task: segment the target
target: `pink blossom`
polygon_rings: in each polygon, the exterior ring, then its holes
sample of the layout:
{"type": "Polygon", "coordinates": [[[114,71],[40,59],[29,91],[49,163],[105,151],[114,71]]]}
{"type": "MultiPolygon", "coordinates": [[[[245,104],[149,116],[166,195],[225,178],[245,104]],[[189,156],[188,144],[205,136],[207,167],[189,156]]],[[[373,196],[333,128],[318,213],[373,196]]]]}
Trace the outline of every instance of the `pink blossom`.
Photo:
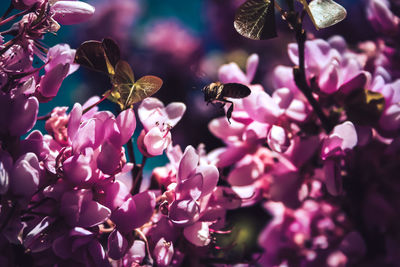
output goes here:
{"type": "MultiPolygon", "coordinates": [[[[273,219],[260,235],[259,240],[260,245],[266,249],[259,263],[268,266],[273,266],[278,265],[288,260],[293,264],[298,264],[306,266],[310,266],[314,264],[321,265],[326,265],[333,262],[332,258],[337,253],[336,246],[336,242],[343,240],[344,236],[341,227],[342,220],[339,209],[324,202],[321,203],[309,200],[304,202],[300,208],[293,210],[289,209],[279,202],[267,202],[265,206],[268,211],[272,213],[273,219]],[[314,252],[320,249],[325,250],[324,255],[314,252]],[[327,234],[329,231],[332,235],[327,234]]],[[[345,259],[348,258],[342,253],[345,259]]]]}
{"type": "Polygon", "coordinates": [[[344,155],[345,151],[353,149],[356,145],[358,140],[357,137],[357,133],[355,128],[352,122],[348,121],[334,127],[332,134],[324,141],[322,149],[321,156],[325,161],[328,157],[339,156],[344,155]]]}
{"type": "Polygon", "coordinates": [[[87,3],[80,1],[56,1],[51,7],[52,12],[54,12],[53,18],[61,24],[66,25],[81,23],[87,20],[94,14],[95,8],[87,3]]]}
{"type": "Polygon", "coordinates": [[[172,202],[170,206],[169,217],[175,224],[184,226],[191,224],[198,220],[200,215],[201,209],[199,203],[209,195],[212,193],[217,183],[219,175],[217,168],[213,165],[197,166],[199,162],[199,156],[195,151],[193,147],[190,146],[186,148],[179,165],[179,168],[177,174],[177,185],[175,191],[175,201],[172,202]]]}
{"type": "Polygon", "coordinates": [[[13,193],[17,196],[29,199],[35,192],[38,188],[44,175],[43,170],[39,163],[38,159],[36,155],[32,153],[28,153],[18,158],[14,165],[11,173],[10,184],[10,188],[13,193]]]}
{"type": "Polygon", "coordinates": [[[51,69],[44,75],[41,78],[38,90],[37,90],[39,98],[40,98],[42,102],[46,102],[50,100],[56,96],[63,80],[66,78],[69,72],[69,68],[70,68],[69,64],[64,64],[60,63],[51,69]]]}
{"type": "Polygon", "coordinates": [[[100,224],[110,217],[111,213],[110,209],[104,206],[93,200],[93,196],[91,191],[83,189],[80,190],[68,191],[63,194],[61,198],[61,203],[60,214],[68,225],[73,227],[77,226],[86,228],[87,227],[92,227],[100,224]]]}
{"type": "Polygon", "coordinates": [[[165,108],[162,102],[155,98],[146,98],[141,104],[138,109],[138,115],[144,127],[145,132],[141,133],[143,139],[140,139],[139,146],[145,150],[151,156],[161,155],[171,142],[171,135],[170,131],[179,121],[182,117],[187,107],[182,103],[175,102],[168,104],[165,108]]]}
{"type": "Polygon", "coordinates": [[[47,72],[51,70],[53,68],[60,64],[64,65],[69,64],[69,70],[68,75],[69,75],[76,71],[79,67],[79,65],[75,63],[74,62],[75,53],[75,49],[71,49],[69,45],[67,44],[59,44],[52,47],[48,50],[47,57],[47,63],[45,66],[45,71],[47,72]]]}
{"type": "Polygon", "coordinates": [[[390,9],[390,5],[389,1],[385,0],[369,0],[367,6],[367,17],[369,21],[370,21],[372,25],[377,31],[381,31],[389,33],[392,32],[397,32],[399,23],[399,18],[393,14],[390,9]]]}
{"type": "Polygon", "coordinates": [[[148,47],[162,53],[167,53],[173,55],[176,59],[181,60],[187,59],[190,55],[194,53],[199,47],[199,41],[197,37],[193,34],[179,22],[174,20],[162,20],[156,21],[148,28],[144,37],[144,44],[148,47]]]}
{"type": "MultiPolygon", "coordinates": [[[[367,82],[366,73],[362,69],[364,62],[354,53],[348,50],[344,41],[337,37],[333,37],[327,41],[320,39],[311,40],[306,42],[305,47],[305,56],[306,74],[309,79],[315,77],[322,93],[331,94],[337,91],[342,91],[347,93],[356,88],[364,87],[367,82]]],[[[287,87],[298,96],[299,92],[295,85],[291,68],[284,66],[277,66],[274,72],[274,83],[276,87],[287,87]]],[[[290,58],[294,64],[298,64],[298,52],[297,44],[291,43],[288,47],[288,53],[290,58]]]]}
{"type": "Polygon", "coordinates": [[[109,236],[108,241],[108,253],[109,257],[115,260],[121,259],[127,252],[128,248],[128,241],[119,231],[115,229],[109,236]]]}
{"type": "Polygon", "coordinates": [[[236,63],[232,62],[231,63],[222,65],[219,69],[218,74],[219,80],[223,83],[240,83],[250,85],[256,73],[259,61],[259,58],[257,54],[253,54],[248,57],[246,67],[246,73],[242,72],[242,71],[236,63]]]}
{"type": "Polygon", "coordinates": [[[209,223],[207,222],[197,222],[185,228],[184,229],[184,235],[187,240],[198,247],[207,246],[211,241],[209,230],[209,223]]]}
{"type": "Polygon", "coordinates": [[[324,161],[325,182],[328,190],[332,195],[337,195],[341,193],[342,189],[342,182],[340,161],[345,155],[357,145],[358,139],[356,130],[354,126],[349,120],[335,127],[332,134],[324,140],[322,147],[321,156],[324,161]]]}
{"type": "Polygon", "coordinates": [[[172,242],[168,242],[163,238],[161,238],[157,243],[153,252],[154,257],[157,264],[157,266],[170,266],[171,261],[174,254],[174,247],[172,242]]]}
{"type": "Polygon", "coordinates": [[[8,191],[9,187],[9,179],[13,161],[11,157],[8,152],[4,151],[1,148],[0,153],[0,194],[4,194],[8,191]]]}
{"type": "Polygon", "coordinates": [[[53,135],[55,140],[60,144],[63,145],[67,145],[68,143],[67,127],[68,119],[66,112],[68,108],[66,107],[56,107],[52,112],[49,119],[46,121],[45,128],[49,134],[53,135]]]}
{"type": "Polygon", "coordinates": [[[123,233],[127,233],[141,226],[147,222],[152,216],[155,205],[155,197],[153,193],[147,191],[135,195],[129,198],[117,209],[112,212],[111,216],[111,220],[117,225],[117,229],[123,233]]]}

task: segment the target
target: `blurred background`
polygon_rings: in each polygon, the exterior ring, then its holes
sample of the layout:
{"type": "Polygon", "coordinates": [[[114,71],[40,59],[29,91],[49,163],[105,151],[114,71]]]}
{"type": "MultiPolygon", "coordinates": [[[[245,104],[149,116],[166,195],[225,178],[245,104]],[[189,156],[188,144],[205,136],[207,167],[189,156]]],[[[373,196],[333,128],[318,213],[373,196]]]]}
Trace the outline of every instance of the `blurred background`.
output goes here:
{"type": "MultiPolygon", "coordinates": [[[[130,62],[136,78],[146,75],[156,75],[162,78],[165,84],[155,96],[167,104],[174,101],[184,102],[187,106],[187,111],[182,120],[172,131],[174,144],[180,144],[182,148],[190,144],[196,146],[200,143],[205,143],[207,151],[223,145],[208,132],[207,124],[211,119],[223,115],[223,110],[211,105],[205,105],[201,88],[210,82],[218,80],[217,73],[220,65],[234,61],[243,69],[248,55],[256,52],[260,57],[260,64],[253,83],[261,83],[267,91],[272,91],[269,75],[277,64],[290,64],[286,50],[288,43],[293,42],[294,38],[287,25],[277,18],[278,31],[279,37],[268,41],[249,41],[235,32],[233,25],[235,10],[245,0],[86,0],[96,8],[96,13],[88,22],[76,25],[62,26],[56,35],[47,35],[44,42],[50,47],[58,43],[68,43],[72,48],[76,48],[85,40],[100,40],[109,36],[118,43],[122,52],[122,58],[130,62]]],[[[100,95],[110,88],[108,76],[81,68],[65,80],[56,98],[48,103],[40,106],[39,115],[46,115],[56,106],[67,106],[71,108],[76,101],[82,103],[94,95],[100,95]]],[[[365,18],[365,9],[363,0],[339,0],[338,2],[348,10],[348,17],[342,22],[326,30],[316,31],[308,20],[305,27],[312,36],[325,38],[338,34],[343,35],[351,46],[355,46],[358,42],[373,38],[375,34],[365,18]]],[[[151,158],[146,166],[147,173],[156,166],[163,165],[167,160],[165,156],[151,158]]],[[[106,100],[99,108],[115,111],[116,107],[106,100]]],[[[0,4],[0,12],[4,13],[9,4],[9,0],[2,0],[0,4]]],[[[135,135],[141,131],[139,125],[135,135]]],[[[39,129],[43,129],[43,125],[38,124],[39,129]]]]}

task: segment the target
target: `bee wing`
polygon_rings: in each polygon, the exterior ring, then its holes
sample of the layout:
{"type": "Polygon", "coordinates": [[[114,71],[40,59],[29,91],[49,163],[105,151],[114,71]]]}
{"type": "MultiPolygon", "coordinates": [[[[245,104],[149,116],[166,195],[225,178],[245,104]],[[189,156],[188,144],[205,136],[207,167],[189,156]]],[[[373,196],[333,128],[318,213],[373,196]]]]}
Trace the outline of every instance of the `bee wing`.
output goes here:
{"type": "Polygon", "coordinates": [[[79,64],[90,69],[112,75],[114,74],[114,68],[119,59],[120,55],[119,49],[115,42],[110,39],[104,39],[102,42],[93,40],[87,41],[81,44],[78,48],[76,52],[74,62],[79,64]]]}
{"type": "Polygon", "coordinates": [[[223,85],[223,91],[221,95],[224,97],[239,98],[243,98],[248,96],[251,92],[251,90],[245,85],[237,83],[228,83],[223,85]]]}
{"type": "Polygon", "coordinates": [[[129,100],[129,104],[131,105],[135,103],[139,102],[145,98],[150,96],[157,92],[161,87],[163,83],[162,79],[158,77],[154,76],[144,76],[137,80],[133,87],[133,92],[129,100]]]}

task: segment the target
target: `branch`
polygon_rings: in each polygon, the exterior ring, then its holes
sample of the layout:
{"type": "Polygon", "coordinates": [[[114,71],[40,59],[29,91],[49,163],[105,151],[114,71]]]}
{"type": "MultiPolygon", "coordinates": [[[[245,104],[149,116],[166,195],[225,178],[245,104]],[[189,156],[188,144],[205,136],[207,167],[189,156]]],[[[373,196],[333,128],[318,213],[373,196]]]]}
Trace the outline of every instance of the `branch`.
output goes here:
{"type": "Polygon", "coordinates": [[[323,128],[328,134],[332,130],[332,126],[330,121],[323,111],[321,107],[317,101],[314,97],[311,89],[307,81],[305,69],[305,50],[306,32],[303,30],[302,21],[298,18],[298,12],[296,18],[297,22],[293,23],[297,42],[298,46],[299,62],[299,66],[293,68],[294,79],[297,86],[307,99],[313,109],[320,120],[323,128]]]}
{"type": "Polygon", "coordinates": [[[134,182],[132,186],[131,194],[134,195],[138,193],[139,193],[143,178],[143,171],[147,158],[147,157],[143,155],[143,157],[142,164],[139,165],[139,169],[137,169],[137,171],[136,175],[134,179],[134,182]]]}

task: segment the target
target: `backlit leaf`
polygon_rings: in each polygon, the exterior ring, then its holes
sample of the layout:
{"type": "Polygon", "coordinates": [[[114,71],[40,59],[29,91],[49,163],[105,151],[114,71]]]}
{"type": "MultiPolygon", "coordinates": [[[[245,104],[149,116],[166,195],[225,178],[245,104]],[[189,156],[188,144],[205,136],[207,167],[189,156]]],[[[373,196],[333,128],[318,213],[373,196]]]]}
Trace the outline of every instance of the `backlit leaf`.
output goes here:
{"type": "Polygon", "coordinates": [[[275,23],[274,4],[274,0],[248,0],[239,7],[235,17],[234,26],[237,32],[243,36],[255,40],[264,40],[276,37],[277,36],[275,23]]]}
{"type": "Polygon", "coordinates": [[[336,24],[341,21],[345,18],[347,14],[346,9],[342,6],[331,0],[314,0],[310,2],[309,7],[315,21],[314,24],[319,28],[326,28],[336,24]]]}
{"type": "Polygon", "coordinates": [[[119,49],[117,45],[113,40],[109,39],[104,39],[102,42],[93,40],[87,41],[81,44],[77,49],[74,61],[79,64],[90,69],[108,74],[109,75],[114,75],[114,68],[120,58],[120,53],[119,49]]]}
{"type": "Polygon", "coordinates": [[[129,101],[131,105],[132,104],[137,103],[145,98],[150,96],[156,93],[161,87],[163,83],[163,82],[159,77],[153,76],[142,76],[134,85],[134,92],[135,92],[131,97],[129,101]]]}
{"type": "Polygon", "coordinates": [[[303,5],[305,9],[312,21],[314,25],[317,29],[329,27],[341,21],[346,17],[347,13],[344,7],[343,7],[332,0],[312,0],[308,5],[306,0],[297,0],[303,5]]]}
{"type": "Polygon", "coordinates": [[[128,62],[121,60],[116,64],[115,69],[115,74],[113,78],[113,83],[118,84],[128,84],[133,85],[134,81],[134,75],[132,70],[128,62]]]}

